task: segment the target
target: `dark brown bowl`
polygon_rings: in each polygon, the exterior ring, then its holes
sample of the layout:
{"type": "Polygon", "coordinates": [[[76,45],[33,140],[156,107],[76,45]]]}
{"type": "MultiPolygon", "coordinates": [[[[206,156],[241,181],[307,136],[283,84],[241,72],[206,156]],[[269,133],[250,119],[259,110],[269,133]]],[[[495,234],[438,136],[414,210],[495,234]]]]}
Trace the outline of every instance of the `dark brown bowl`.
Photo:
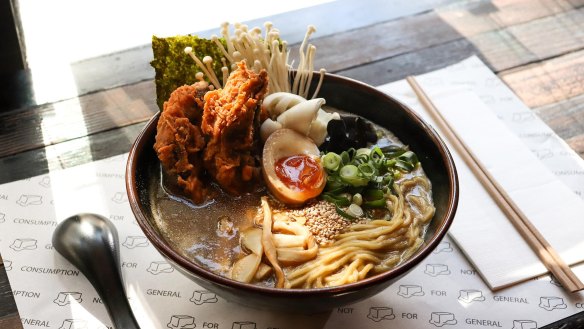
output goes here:
{"type": "Polygon", "coordinates": [[[313,313],[332,309],[344,305],[354,303],[379,293],[411,270],[432,252],[445,235],[453,220],[458,202],[458,181],[455,166],[447,147],[435,131],[410,109],[393,98],[370,86],[344,77],[327,74],[318,97],[324,97],[328,105],[362,116],[390,130],[417,154],[422,165],[433,186],[433,194],[436,210],[435,215],[429,227],[424,244],[411,258],[393,269],[358,282],[337,287],[314,289],[300,289],[288,290],[263,287],[239,282],[218,275],[202,267],[172,248],[159,232],[153,217],[150,201],[151,188],[149,182],[152,173],[157,171],[160,165],[153,148],[159,114],[155,115],[148,123],[135,142],[129,154],[126,171],[126,187],[131,207],[139,225],[152,244],[176,269],[201,286],[216,293],[227,300],[253,307],[292,312],[302,312],[313,313]]]}

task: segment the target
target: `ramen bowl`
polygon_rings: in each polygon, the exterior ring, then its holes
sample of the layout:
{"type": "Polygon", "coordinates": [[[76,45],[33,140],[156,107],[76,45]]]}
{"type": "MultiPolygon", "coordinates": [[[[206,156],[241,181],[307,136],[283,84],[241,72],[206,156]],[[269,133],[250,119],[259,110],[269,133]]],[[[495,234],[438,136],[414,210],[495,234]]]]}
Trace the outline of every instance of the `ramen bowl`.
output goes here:
{"type": "Polygon", "coordinates": [[[434,129],[426,123],[408,107],[377,89],[363,83],[327,73],[318,96],[325,98],[327,104],[347,112],[359,115],[391,131],[417,155],[432,185],[435,214],[428,227],[423,244],[411,257],[392,269],[354,283],[333,287],[310,289],[280,289],[239,282],[212,272],[174,248],[172,243],[172,234],[163,235],[156,223],[152,201],[152,194],[157,192],[152,183],[153,176],[160,174],[160,164],[153,148],[159,114],[155,115],[147,124],[136,140],[129,154],[126,171],[126,187],[131,208],[140,227],[151,243],[166,260],[180,272],[200,286],[230,301],[257,308],[292,312],[313,313],[328,310],[365,299],[383,291],[421,263],[436,247],[443,238],[452,222],[456,211],[459,191],[456,169],[449,151],[434,129]]]}

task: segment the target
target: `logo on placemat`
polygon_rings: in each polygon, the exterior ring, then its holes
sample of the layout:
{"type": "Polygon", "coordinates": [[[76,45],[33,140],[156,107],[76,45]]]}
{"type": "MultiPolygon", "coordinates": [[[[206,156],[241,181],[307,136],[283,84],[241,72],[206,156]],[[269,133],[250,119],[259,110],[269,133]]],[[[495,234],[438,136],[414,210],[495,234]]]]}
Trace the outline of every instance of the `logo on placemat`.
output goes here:
{"type": "Polygon", "coordinates": [[[377,322],[379,322],[383,320],[393,320],[395,319],[395,315],[393,309],[394,308],[386,307],[371,307],[369,310],[369,314],[366,316],[371,320],[377,322]]]}
{"type": "Polygon", "coordinates": [[[45,176],[40,180],[39,185],[43,187],[48,188],[50,187],[51,179],[50,181],[50,176],[45,176]]]}
{"type": "Polygon", "coordinates": [[[30,250],[38,249],[37,248],[37,240],[32,238],[19,238],[14,240],[14,241],[9,247],[15,251],[30,250]]]}
{"type": "Polygon", "coordinates": [[[155,262],[151,262],[149,267],[147,270],[150,274],[156,275],[162,273],[170,273],[174,271],[174,269],[171,265],[164,261],[153,261],[155,262]]]}
{"type": "Polygon", "coordinates": [[[449,312],[432,312],[431,315],[429,322],[430,323],[438,327],[441,327],[447,325],[453,325],[457,324],[457,321],[454,314],[449,312]]]}
{"type": "Polygon", "coordinates": [[[42,196],[38,195],[26,195],[24,194],[20,196],[20,198],[15,202],[18,204],[23,207],[26,207],[32,205],[41,205],[42,203],[42,196]]]}
{"type": "Polygon", "coordinates": [[[453,249],[450,243],[451,242],[444,241],[442,242],[441,242],[433,252],[434,253],[436,254],[441,253],[448,253],[453,251],[453,249]]]}
{"type": "Polygon", "coordinates": [[[400,285],[399,288],[398,295],[405,298],[409,298],[415,296],[424,296],[424,293],[421,286],[417,285],[400,285]]]}
{"type": "Polygon", "coordinates": [[[5,270],[8,271],[12,270],[12,262],[11,260],[3,259],[3,262],[5,270]]]}
{"type": "Polygon", "coordinates": [[[478,290],[470,289],[466,289],[468,290],[461,290],[458,299],[459,300],[468,304],[469,304],[476,301],[481,301],[481,302],[485,300],[485,298],[483,295],[482,291],[478,290]]]}
{"type": "Polygon", "coordinates": [[[234,322],[232,325],[232,329],[256,329],[256,323],[254,322],[245,321],[243,322],[234,322]]]}
{"type": "Polygon", "coordinates": [[[434,277],[436,276],[443,275],[448,275],[451,273],[447,265],[441,264],[427,264],[424,273],[434,277]]]}
{"type": "Polygon", "coordinates": [[[53,302],[58,305],[60,306],[64,306],[70,304],[72,299],[80,303],[82,302],[82,293],[78,292],[60,292],[56,298],[53,302]]]}
{"type": "Polygon", "coordinates": [[[167,325],[167,328],[174,329],[192,329],[196,327],[195,320],[195,318],[191,316],[187,315],[173,315],[167,325]]]}
{"type": "Polygon", "coordinates": [[[544,309],[548,311],[551,311],[557,309],[563,309],[567,308],[567,306],[564,301],[563,298],[559,297],[541,297],[539,307],[544,309]]]}
{"type": "Polygon", "coordinates": [[[218,300],[216,294],[208,291],[202,290],[195,290],[190,300],[190,301],[198,305],[200,305],[206,303],[216,303],[218,300]]]}
{"type": "Polygon", "coordinates": [[[126,194],[123,192],[116,192],[112,198],[111,200],[115,203],[119,204],[124,203],[128,201],[127,198],[126,194]]]}
{"type": "Polygon", "coordinates": [[[535,321],[531,320],[514,320],[512,329],[538,329],[537,324],[535,321]]]}
{"type": "Polygon", "coordinates": [[[80,319],[65,319],[62,324],[58,329],[88,329],[86,320],[80,319]]]}
{"type": "Polygon", "coordinates": [[[146,247],[150,244],[145,236],[128,236],[124,242],[122,244],[125,248],[132,249],[138,247],[146,247]]]}

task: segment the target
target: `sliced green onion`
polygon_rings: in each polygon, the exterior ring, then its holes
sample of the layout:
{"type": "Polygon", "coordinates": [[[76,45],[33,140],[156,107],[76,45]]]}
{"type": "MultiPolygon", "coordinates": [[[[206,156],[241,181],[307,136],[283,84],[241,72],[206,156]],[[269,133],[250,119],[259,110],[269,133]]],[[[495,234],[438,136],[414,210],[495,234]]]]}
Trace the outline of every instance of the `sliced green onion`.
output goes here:
{"type": "Polygon", "coordinates": [[[381,149],[382,153],[386,155],[387,157],[392,158],[396,157],[404,153],[406,150],[405,148],[397,145],[388,145],[390,146],[386,146],[381,149]]]}
{"type": "Polygon", "coordinates": [[[353,195],[352,200],[353,203],[359,206],[361,206],[363,202],[363,198],[361,194],[359,193],[357,193],[353,195]]]}
{"type": "Polygon", "coordinates": [[[347,151],[343,151],[340,156],[341,157],[341,161],[342,165],[346,165],[350,163],[351,159],[351,158],[348,152],[347,151]]]}
{"type": "Polygon", "coordinates": [[[363,203],[364,208],[365,207],[374,208],[381,208],[386,206],[386,199],[384,198],[380,199],[379,199],[371,201],[367,201],[363,203]]]}
{"type": "Polygon", "coordinates": [[[372,177],[376,172],[375,167],[372,165],[368,163],[363,163],[358,166],[358,168],[359,172],[365,177],[372,177]]]}
{"type": "Polygon", "coordinates": [[[339,173],[340,177],[343,179],[348,179],[357,178],[358,174],[358,168],[354,165],[346,165],[342,167],[339,173]]]}
{"type": "Polygon", "coordinates": [[[354,186],[365,186],[367,185],[369,181],[367,178],[361,177],[359,176],[359,172],[358,168],[354,165],[345,165],[340,169],[339,174],[342,180],[354,186]]]}
{"type": "Polygon", "coordinates": [[[395,166],[395,165],[397,161],[396,159],[387,159],[386,161],[385,159],[384,165],[385,167],[390,168],[394,166],[395,166]]]}
{"type": "Polygon", "coordinates": [[[341,156],[333,152],[329,152],[322,158],[323,166],[327,169],[331,171],[337,171],[341,163],[341,156]]]}
{"type": "Polygon", "coordinates": [[[338,206],[335,206],[336,208],[337,213],[343,217],[349,219],[353,220],[357,218],[356,217],[346,212],[338,206]]]}
{"type": "Polygon", "coordinates": [[[342,193],[343,193],[346,188],[346,186],[342,186],[334,189],[328,189],[328,185],[326,191],[328,192],[324,192],[332,195],[338,195],[342,193]]]}
{"type": "Polygon", "coordinates": [[[363,209],[359,206],[353,203],[348,207],[347,213],[356,217],[362,217],[364,214],[363,209]]]}
{"type": "Polygon", "coordinates": [[[362,155],[367,155],[365,156],[369,157],[371,153],[371,149],[367,148],[359,148],[361,149],[357,149],[356,152],[355,156],[358,157],[362,155]]]}
{"type": "Polygon", "coordinates": [[[384,157],[384,153],[382,149],[377,146],[376,146],[371,150],[370,157],[373,157],[375,155],[379,157],[384,157]]]}
{"type": "Polygon", "coordinates": [[[415,167],[415,165],[409,162],[400,160],[397,160],[395,164],[395,167],[403,171],[408,172],[414,169],[415,167]]]}
{"type": "Polygon", "coordinates": [[[383,191],[379,189],[369,189],[364,191],[364,196],[365,202],[363,202],[363,207],[375,208],[384,207],[386,204],[386,199],[385,195],[383,191]]]}
{"type": "Polygon", "coordinates": [[[405,153],[401,154],[398,158],[401,160],[409,162],[414,164],[418,163],[418,159],[415,153],[411,151],[406,151],[405,153]]]}
{"type": "Polygon", "coordinates": [[[336,197],[326,193],[325,192],[322,196],[324,200],[332,203],[336,205],[337,206],[347,206],[351,204],[351,201],[348,199],[344,197],[336,197]]]}
{"type": "Polygon", "coordinates": [[[369,161],[369,157],[367,155],[361,154],[363,155],[356,155],[353,159],[351,163],[358,166],[359,165],[365,163],[366,163],[369,161]]]}
{"type": "Polygon", "coordinates": [[[329,191],[341,189],[345,188],[347,185],[340,177],[333,175],[329,175],[327,176],[326,189],[329,191]]]}
{"type": "Polygon", "coordinates": [[[384,198],[385,196],[383,191],[379,189],[366,189],[363,194],[366,200],[376,200],[384,198]]]}

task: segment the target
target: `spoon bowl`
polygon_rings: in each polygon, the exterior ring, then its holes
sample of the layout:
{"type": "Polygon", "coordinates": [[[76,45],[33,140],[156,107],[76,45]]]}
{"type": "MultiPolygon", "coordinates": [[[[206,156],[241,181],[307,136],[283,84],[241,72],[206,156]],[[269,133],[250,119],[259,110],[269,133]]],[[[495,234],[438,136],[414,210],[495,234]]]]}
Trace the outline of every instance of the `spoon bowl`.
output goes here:
{"type": "Polygon", "coordinates": [[[52,243],[56,250],[83,273],[97,291],[106,308],[115,328],[124,329],[139,329],[137,322],[131,311],[122,281],[120,268],[119,245],[117,230],[113,224],[105,217],[94,214],[85,213],[72,216],[66,219],[58,225],[53,234],[52,243]]]}

